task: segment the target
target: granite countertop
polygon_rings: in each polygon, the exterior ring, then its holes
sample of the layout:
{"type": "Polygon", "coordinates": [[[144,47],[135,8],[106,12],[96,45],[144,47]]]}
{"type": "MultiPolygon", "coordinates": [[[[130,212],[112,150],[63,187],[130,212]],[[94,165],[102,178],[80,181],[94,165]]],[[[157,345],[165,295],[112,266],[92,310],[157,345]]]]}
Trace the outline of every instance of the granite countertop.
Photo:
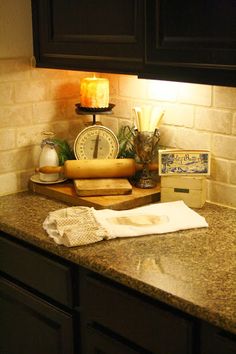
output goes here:
{"type": "Polygon", "coordinates": [[[162,235],[156,235],[104,241],[82,247],[68,248],[56,245],[47,235],[43,229],[42,224],[49,211],[53,211],[69,205],[29,192],[23,192],[0,198],[0,229],[13,236],[26,241],[72,262],[90,269],[132,288],[153,298],[173,306],[190,314],[236,334],[236,285],[235,250],[236,228],[236,210],[207,203],[197,212],[206,218],[210,228],[193,229],[162,235]]]}

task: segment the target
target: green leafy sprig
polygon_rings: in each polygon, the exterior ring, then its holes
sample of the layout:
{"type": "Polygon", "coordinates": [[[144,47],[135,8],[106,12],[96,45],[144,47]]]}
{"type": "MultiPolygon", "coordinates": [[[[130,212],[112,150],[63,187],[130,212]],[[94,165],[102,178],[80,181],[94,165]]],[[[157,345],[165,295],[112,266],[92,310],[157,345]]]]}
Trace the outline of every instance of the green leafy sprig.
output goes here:
{"type": "Polygon", "coordinates": [[[133,138],[134,136],[134,127],[131,127],[127,125],[125,126],[121,126],[118,132],[117,137],[119,144],[119,149],[118,158],[134,158],[135,154],[133,138]]]}
{"type": "Polygon", "coordinates": [[[59,161],[59,165],[64,165],[64,162],[67,160],[74,160],[75,158],[74,152],[67,141],[57,138],[53,138],[52,140],[54,143],[55,144],[58,155],[59,161]]]}

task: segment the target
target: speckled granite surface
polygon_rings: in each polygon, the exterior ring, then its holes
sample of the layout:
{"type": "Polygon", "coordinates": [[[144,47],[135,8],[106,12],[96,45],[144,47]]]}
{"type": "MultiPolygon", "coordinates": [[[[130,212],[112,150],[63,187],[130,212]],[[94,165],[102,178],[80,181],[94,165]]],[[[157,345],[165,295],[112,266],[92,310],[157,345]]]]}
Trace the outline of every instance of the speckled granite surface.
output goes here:
{"type": "Polygon", "coordinates": [[[103,241],[91,245],[69,249],[63,246],[58,246],[50,239],[42,228],[42,223],[49,212],[66,206],[67,205],[29,192],[25,192],[7,196],[0,197],[0,229],[5,232],[80,265],[84,266],[150,296],[173,306],[195,316],[236,334],[236,265],[235,261],[236,219],[236,210],[210,204],[206,204],[198,213],[204,216],[209,224],[209,228],[188,230],[162,235],[157,235],[107,241],[103,241]]]}

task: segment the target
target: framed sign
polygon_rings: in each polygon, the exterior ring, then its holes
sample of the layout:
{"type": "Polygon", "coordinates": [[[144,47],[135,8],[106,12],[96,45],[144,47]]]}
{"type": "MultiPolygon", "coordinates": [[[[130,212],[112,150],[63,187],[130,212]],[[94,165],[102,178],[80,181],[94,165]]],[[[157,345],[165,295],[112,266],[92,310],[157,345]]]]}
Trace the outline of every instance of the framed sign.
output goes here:
{"type": "Polygon", "coordinates": [[[169,149],[167,150],[159,150],[159,175],[210,175],[210,152],[206,150],[185,150],[169,149]]]}

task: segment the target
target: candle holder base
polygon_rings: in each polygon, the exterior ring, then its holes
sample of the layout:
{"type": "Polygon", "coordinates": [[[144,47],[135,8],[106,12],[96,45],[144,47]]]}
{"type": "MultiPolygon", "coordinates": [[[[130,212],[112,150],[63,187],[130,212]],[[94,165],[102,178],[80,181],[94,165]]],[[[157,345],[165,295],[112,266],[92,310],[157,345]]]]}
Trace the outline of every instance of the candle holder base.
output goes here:
{"type": "Polygon", "coordinates": [[[153,188],[157,186],[157,182],[156,182],[151,178],[153,177],[141,177],[138,182],[135,183],[135,185],[137,188],[148,189],[153,188]]]}
{"type": "Polygon", "coordinates": [[[102,113],[111,114],[113,113],[112,110],[114,108],[115,104],[109,103],[109,105],[108,107],[98,108],[82,107],[80,103],[76,103],[78,104],[75,104],[76,108],[76,113],[78,114],[95,113],[100,114],[102,113]]]}
{"type": "Polygon", "coordinates": [[[93,117],[92,125],[94,125],[98,124],[96,121],[96,114],[101,115],[109,115],[113,114],[112,108],[116,105],[111,103],[110,102],[109,107],[105,108],[94,108],[82,107],[81,104],[78,103],[74,105],[76,106],[75,112],[79,115],[92,115],[93,117]]]}

